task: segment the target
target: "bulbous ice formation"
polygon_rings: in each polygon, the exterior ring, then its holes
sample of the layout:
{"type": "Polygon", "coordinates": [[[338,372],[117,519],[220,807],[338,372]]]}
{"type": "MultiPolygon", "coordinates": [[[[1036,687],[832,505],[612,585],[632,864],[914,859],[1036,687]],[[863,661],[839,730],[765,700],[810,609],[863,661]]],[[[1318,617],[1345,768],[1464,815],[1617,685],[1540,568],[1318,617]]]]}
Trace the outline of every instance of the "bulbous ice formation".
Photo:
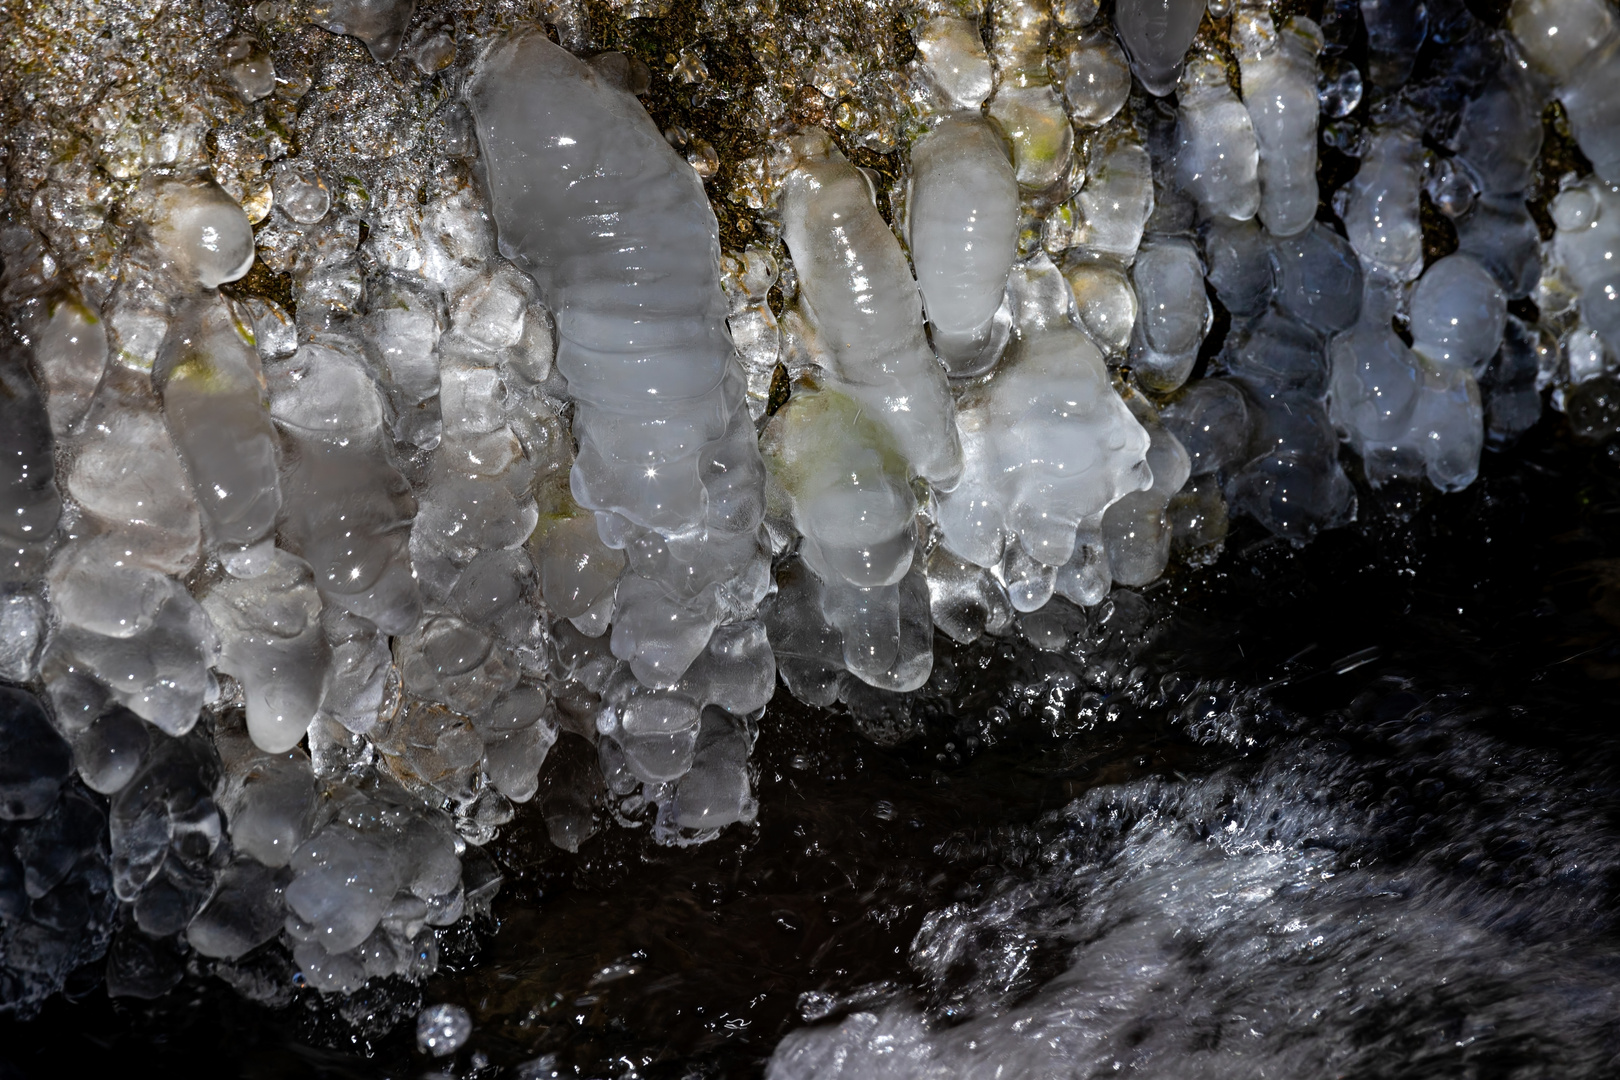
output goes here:
{"type": "Polygon", "coordinates": [[[1610,183],[1620,183],[1620,21],[1612,5],[1602,0],[1514,0],[1507,21],[1527,60],[1546,78],[1555,84],[1577,141],[1599,177],[1610,183]]]}
{"type": "Polygon", "coordinates": [[[1398,285],[1386,276],[1375,274],[1368,277],[1360,323],[1334,339],[1332,346],[1331,416],[1362,457],[1369,481],[1376,486],[1397,478],[1416,478],[1425,474],[1440,491],[1460,490],[1476,477],[1484,436],[1482,411],[1477,384],[1467,367],[1437,361],[1408,349],[1390,325],[1396,309],[1398,285]]]}
{"type": "Polygon", "coordinates": [[[1029,293],[1051,293],[1051,304],[1027,296],[1019,321],[1020,342],[986,386],[965,397],[958,417],[969,466],[957,488],[939,497],[936,517],[945,546],[965,561],[986,568],[1002,566],[1014,607],[1026,612],[1043,606],[1059,586],[1060,569],[1085,556],[1086,545],[1099,546],[1104,512],[1127,492],[1148,488],[1153,480],[1146,460],[1150,439],[1110,384],[1103,358],[1087,336],[1068,321],[1068,285],[1048,261],[1027,271],[1036,280],[1021,287],[1029,293]]]}
{"type": "Polygon", "coordinates": [[[992,126],[980,117],[952,116],[917,141],[912,148],[913,177],[906,208],[909,241],[935,350],[953,374],[982,373],[994,364],[1006,342],[1010,319],[996,317],[1003,306],[1006,281],[1018,241],[1018,189],[1004,144],[992,126]]]}
{"type": "Polygon", "coordinates": [[[251,226],[240,205],[210,178],[187,181],[165,181],[158,184],[154,194],[151,229],[154,241],[180,278],[208,290],[242,277],[251,267],[255,252],[251,226]]]}
{"type": "Polygon", "coordinates": [[[1121,39],[1130,57],[1133,71],[1149,93],[1163,97],[1174,89],[1182,61],[1196,34],[1205,9],[1205,0],[1119,0],[1115,17],[1121,39]]]}
{"type": "Polygon", "coordinates": [[[614,613],[613,649],[647,685],[672,687],[701,652],[715,625],[751,611],[765,582],[756,536],[763,511],[763,471],[746,405],[746,385],[726,330],[727,303],[720,287],[717,228],[700,181],[630,94],[535,31],[501,42],[486,56],[468,94],[488,171],[502,250],[533,277],[557,324],[556,366],[576,403],[574,431],[580,447],[572,472],[573,495],[580,505],[597,513],[603,541],[615,549],[646,550],[619,587],[614,613]]]}
{"type": "Polygon", "coordinates": [[[1238,14],[1235,30],[1244,96],[1259,147],[1260,219],[1274,236],[1291,236],[1305,229],[1314,219],[1318,201],[1316,174],[1317,129],[1320,109],[1317,93],[1316,58],[1324,42],[1317,24],[1303,17],[1289,20],[1280,30],[1273,27],[1269,14],[1244,12],[1238,14]]]}
{"type": "Polygon", "coordinates": [[[925,341],[921,299],[900,245],[871,202],[867,179],[822,136],[802,140],[804,159],[784,183],[781,197],[784,238],[798,271],[802,300],[821,339],[830,350],[838,389],[859,401],[886,425],[915,473],[945,488],[960,474],[962,462],[945,375],[925,341]]]}
{"type": "Polygon", "coordinates": [[[1469,255],[1455,254],[1434,262],[1425,272],[1410,297],[1409,322],[1414,351],[1437,365],[1463,369],[1477,375],[1501,345],[1507,317],[1507,300],[1497,282],[1469,255]]]}

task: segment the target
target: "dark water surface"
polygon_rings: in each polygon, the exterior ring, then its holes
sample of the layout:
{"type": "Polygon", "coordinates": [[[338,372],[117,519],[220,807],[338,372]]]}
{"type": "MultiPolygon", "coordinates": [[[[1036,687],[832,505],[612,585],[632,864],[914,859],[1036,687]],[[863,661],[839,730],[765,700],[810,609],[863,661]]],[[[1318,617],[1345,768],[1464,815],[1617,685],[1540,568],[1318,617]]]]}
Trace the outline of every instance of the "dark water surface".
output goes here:
{"type": "MultiPolygon", "coordinates": [[[[759,821],[694,849],[656,848],[640,830],[609,827],[572,856],[553,848],[531,807],[492,848],[507,877],[492,921],[445,943],[446,968],[425,989],[387,985],[340,1004],[306,990],[280,1011],[248,1004],[219,982],[197,975],[159,1002],[109,1001],[98,987],[76,1002],[55,999],[34,1023],[5,1021],[0,1051],[20,1076],[85,1075],[410,1076],[442,1068],[481,1076],[550,1053],[563,1075],[757,1076],[780,1036],[805,1021],[916,984],[907,954],[926,913],[972,897],[1031,859],[1032,823],[1095,787],[1156,776],[1191,783],[1238,758],[1265,760],[1267,725],[1236,745],[1196,738],[1201,701],[1287,717],[1294,733],[1327,732],[1396,785],[1406,756],[1489,754],[1476,773],[1531,761],[1551,785],[1579,789],[1586,839],[1602,848],[1620,834],[1620,780],[1614,731],[1620,667],[1620,450],[1569,445],[1552,417],[1509,455],[1487,455],[1480,482],[1459,495],[1363,493],[1358,522],[1298,550],[1239,527],[1215,566],[1186,570],[1090,619],[1078,656],[1041,653],[1022,640],[957,648],[941,640],[941,676],[890,730],[921,729],[911,740],[887,748],[855,733],[849,717],[804,710],[781,692],[766,716],[757,747],[759,821]],[[471,1041],[448,1066],[415,1054],[409,1022],[423,1002],[463,1003],[477,1024],[471,1041]],[[1086,671],[1138,667],[1132,690],[1087,694],[1086,671]],[[1428,707],[1454,717],[1425,744],[1407,738],[1413,711],[1428,707]]],[[[1392,863],[1465,846],[1450,872],[1494,888],[1539,889],[1523,868],[1522,830],[1504,829],[1496,852],[1489,827],[1536,811],[1472,792],[1470,837],[1443,834],[1452,817],[1397,816],[1368,857],[1392,863]]],[[[1602,867],[1577,883],[1583,939],[1619,947],[1620,878],[1602,867]]],[[[1558,925],[1524,929],[1556,938],[1558,925]]]]}

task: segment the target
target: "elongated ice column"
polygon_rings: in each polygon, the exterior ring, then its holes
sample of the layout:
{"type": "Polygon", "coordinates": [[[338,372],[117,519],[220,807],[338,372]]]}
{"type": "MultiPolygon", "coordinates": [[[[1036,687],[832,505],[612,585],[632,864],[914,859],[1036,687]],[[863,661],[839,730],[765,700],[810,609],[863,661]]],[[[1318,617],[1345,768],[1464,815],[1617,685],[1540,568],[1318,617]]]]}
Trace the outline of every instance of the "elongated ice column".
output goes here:
{"type": "Polygon", "coordinates": [[[1069,172],[1075,135],[1057,88],[1053,84],[1047,61],[1052,22],[1051,6],[1038,0],[995,0],[990,6],[992,57],[996,67],[997,87],[986,111],[1009,138],[1015,175],[1020,186],[1031,193],[1049,189],[1069,172]]]}
{"type": "Polygon", "coordinates": [[[118,366],[110,369],[83,425],[83,435],[75,441],[74,454],[66,471],[65,487],[98,529],[116,535],[128,558],[167,573],[184,574],[194,566],[201,550],[201,522],[190,480],[146,375],[118,366]]]}
{"type": "Polygon", "coordinates": [[[250,328],[244,325],[228,301],[214,294],[186,303],[177,314],[154,371],[154,382],[162,394],[165,419],[190,473],[210,538],[229,555],[265,540],[273,533],[281,501],[278,477],[278,440],[268,413],[266,395],[250,328]]]}
{"type": "Polygon", "coordinates": [[[1303,17],[1289,20],[1281,29],[1275,29],[1268,13],[1239,11],[1234,29],[1245,100],[1259,147],[1260,219],[1274,236],[1291,236],[1305,229],[1314,219],[1318,202],[1316,175],[1317,130],[1320,107],[1317,95],[1316,58],[1324,42],[1317,24],[1303,17]]]}
{"type": "Polygon", "coordinates": [[[987,568],[1002,565],[1014,607],[1025,612],[1041,608],[1058,586],[1059,570],[1098,544],[1104,511],[1126,493],[1147,488],[1153,482],[1146,460],[1150,439],[1110,384],[1102,357],[1088,337],[1069,321],[1069,287],[1048,260],[1020,270],[1019,343],[985,388],[964,401],[959,417],[969,466],[959,487],[939,497],[937,519],[945,545],[965,561],[987,568]]]}
{"type": "Polygon", "coordinates": [[[860,404],[837,390],[797,392],[773,418],[765,436],[765,450],[773,477],[791,504],[794,525],[804,537],[801,549],[805,562],[823,582],[820,606],[826,621],[842,635],[844,663],[850,671],[868,683],[892,689],[914,689],[926,678],[930,664],[900,655],[900,582],[911,568],[915,539],[916,502],[910,489],[907,463],[886,427],[864,414],[860,404]]]}
{"type": "Polygon", "coordinates": [[[275,550],[267,561],[269,565],[251,579],[223,578],[202,597],[202,604],[220,637],[221,647],[218,669],[241,682],[245,694],[247,731],[255,744],[269,754],[290,751],[303,737],[320,706],[331,655],[320,624],[321,603],[308,563],[286,552],[275,550]]]}
{"type": "Polygon", "coordinates": [[[1178,162],[1181,182],[1198,200],[1205,216],[1222,216],[1243,221],[1253,217],[1260,207],[1259,148],[1250,114],[1231,89],[1223,67],[1214,59],[1201,57],[1190,63],[1182,76],[1179,100],[1180,147],[1178,162]]]}
{"type": "Polygon", "coordinates": [[[1131,349],[1131,361],[1145,387],[1166,393],[1185,382],[1193,367],[1213,313],[1203,290],[1203,267],[1194,244],[1186,239],[1156,237],[1143,245],[1131,273],[1140,307],[1131,349]]]}
{"type": "Polygon", "coordinates": [[[76,292],[62,292],[49,297],[44,303],[43,318],[34,330],[33,360],[45,397],[53,433],[60,439],[74,431],[88,410],[106,367],[108,349],[105,325],[76,292]]]}
{"type": "Polygon", "coordinates": [[[1373,129],[1357,175],[1336,196],[1336,206],[1345,225],[1347,238],[1369,272],[1380,270],[1408,282],[1422,273],[1423,261],[1420,200],[1424,176],[1423,149],[1410,117],[1396,115],[1391,124],[1373,129]]]}
{"type": "Polygon", "coordinates": [[[940,486],[950,486],[961,470],[961,458],[944,371],[934,358],[924,337],[921,299],[900,245],[871,202],[866,179],[819,132],[803,138],[804,158],[782,186],[783,234],[799,275],[801,296],[814,327],[832,353],[837,389],[858,401],[887,426],[914,472],[940,486]]]}
{"type": "Polygon", "coordinates": [[[976,116],[949,117],[913,145],[911,191],[907,201],[909,241],[935,350],[953,374],[976,374],[990,369],[1005,346],[1011,318],[1002,313],[1007,276],[1016,250],[1018,226],[1018,189],[1003,141],[988,122],[976,116]]]}
{"type": "Polygon", "coordinates": [[[1552,247],[1559,268],[1579,293],[1581,318],[1604,340],[1612,354],[1620,357],[1620,254],[1620,192],[1604,183],[1589,179],[1569,185],[1555,198],[1550,208],[1557,229],[1552,247]]]}
{"type": "Polygon", "coordinates": [[[55,481],[51,427],[44,401],[27,369],[22,351],[9,336],[0,345],[0,463],[0,543],[3,547],[3,566],[0,570],[0,584],[24,584],[36,579],[44,565],[62,508],[55,481]]]}
{"type": "Polygon", "coordinates": [[[556,315],[557,365],[576,404],[575,427],[580,449],[572,470],[573,496],[582,507],[598,512],[603,541],[620,550],[639,543],[650,556],[624,577],[615,600],[613,648],[648,685],[672,686],[702,650],[716,624],[751,611],[767,581],[756,537],[763,510],[763,477],[741,373],[724,323],[728,308],[720,286],[717,228],[700,181],[629,93],[534,31],[502,43],[486,56],[469,92],[488,171],[502,250],[535,279],[542,299],[556,315]]]}
{"type": "Polygon", "coordinates": [[[920,24],[914,34],[919,58],[918,63],[933,87],[956,109],[978,109],[994,88],[993,73],[979,32],[978,19],[939,15],[920,24]]]}
{"type": "Polygon", "coordinates": [[[404,633],[417,624],[423,607],[409,556],[409,530],[417,505],[404,478],[392,462],[383,399],[364,362],[334,341],[308,344],[269,371],[271,413],[282,433],[284,451],[282,540],[312,567],[322,599],[371,621],[388,634],[404,633]]]}
{"type": "Polygon", "coordinates": [[[1620,18],[1607,0],[1515,0],[1508,14],[1508,24],[1528,62],[1545,78],[1555,84],[1575,136],[1599,177],[1610,183],[1620,183],[1620,18]]]}
{"type": "Polygon", "coordinates": [[[1162,97],[1173,91],[1185,55],[1192,43],[1205,10],[1205,0],[1120,0],[1116,8],[1115,18],[1121,39],[1130,57],[1133,71],[1149,93],[1162,97]]]}
{"type": "Polygon", "coordinates": [[[1104,258],[1128,266],[1141,244],[1144,228],[1155,207],[1151,157],[1138,139],[1128,130],[1110,132],[1091,140],[1088,153],[1085,184],[1074,200],[1076,224],[1074,245],[1078,253],[1091,258],[1104,258]]]}
{"type": "Polygon", "coordinates": [[[1476,478],[1483,441],[1483,417],[1478,388],[1467,366],[1455,366],[1409,350],[1396,335],[1391,324],[1397,305],[1398,285],[1385,276],[1369,274],[1360,322],[1332,342],[1331,416],[1361,456],[1370,482],[1377,486],[1397,478],[1415,478],[1424,474],[1442,491],[1460,490],[1476,478]]]}

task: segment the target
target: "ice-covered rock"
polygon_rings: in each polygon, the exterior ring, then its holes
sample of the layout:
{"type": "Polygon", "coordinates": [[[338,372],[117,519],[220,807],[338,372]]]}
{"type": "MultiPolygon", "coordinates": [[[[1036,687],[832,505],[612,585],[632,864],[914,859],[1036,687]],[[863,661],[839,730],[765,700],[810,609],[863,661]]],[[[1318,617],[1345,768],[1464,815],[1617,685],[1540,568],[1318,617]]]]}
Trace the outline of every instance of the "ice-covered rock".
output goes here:
{"type": "Polygon", "coordinates": [[[282,434],[283,452],[281,541],[311,566],[322,601],[342,607],[391,633],[405,632],[419,621],[422,602],[409,555],[409,533],[417,502],[394,463],[384,422],[385,403],[365,363],[342,341],[303,345],[294,356],[268,369],[271,414],[282,434]]]}

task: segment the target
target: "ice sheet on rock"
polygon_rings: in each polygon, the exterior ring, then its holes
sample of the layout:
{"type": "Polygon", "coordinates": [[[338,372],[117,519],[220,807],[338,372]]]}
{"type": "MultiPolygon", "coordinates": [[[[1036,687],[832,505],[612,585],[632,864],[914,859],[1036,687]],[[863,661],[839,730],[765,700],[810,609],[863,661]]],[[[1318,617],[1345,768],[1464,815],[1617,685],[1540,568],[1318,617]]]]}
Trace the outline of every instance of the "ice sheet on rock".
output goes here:
{"type": "Polygon", "coordinates": [[[340,787],[331,792],[331,818],[295,851],[290,865],[294,875],[285,892],[287,907],[286,931],[295,942],[294,955],[309,982],[323,992],[353,992],[371,975],[401,974],[418,978],[427,973],[417,958],[424,955],[429,972],[438,955],[425,926],[436,910],[449,912],[460,905],[440,903],[462,894],[461,869],[454,840],[445,828],[406,806],[402,796],[383,787],[367,793],[340,787]]]}
{"type": "Polygon", "coordinates": [[[1409,79],[1428,30],[1428,15],[1423,6],[1410,4],[1400,0],[1360,0],[1361,16],[1367,28],[1370,78],[1377,86],[1388,88],[1399,87],[1409,79]]]}
{"type": "Polygon", "coordinates": [[[433,399],[439,395],[440,379],[436,347],[444,325],[443,300],[432,291],[408,279],[391,277],[375,284],[365,318],[367,348],[381,373],[393,407],[394,437],[398,441],[430,449],[437,445],[440,435],[440,416],[433,399]]]}
{"type": "Polygon", "coordinates": [[[1115,13],[1116,24],[1122,41],[1130,56],[1133,70],[1148,92],[1160,97],[1171,94],[1181,70],[1182,61],[1195,36],[1205,8],[1205,0],[1120,0],[1115,13]]]}
{"type": "Polygon", "coordinates": [[[6,821],[29,820],[41,817],[51,809],[70,773],[71,761],[68,746],[51,724],[41,702],[32,693],[18,688],[0,687],[0,818],[6,821]]]}
{"type": "Polygon", "coordinates": [[[520,685],[500,695],[474,722],[484,742],[484,769],[491,785],[512,801],[522,803],[531,800],[538,789],[538,774],[558,736],[557,728],[549,712],[547,695],[540,686],[520,685]]]}
{"type": "Polygon", "coordinates": [[[1129,266],[1141,243],[1144,227],[1155,206],[1151,158],[1139,140],[1129,131],[1117,131],[1090,141],[1086,166],[1086,182],[1074,200],[1076,224],[1073,244],[1080,254],[1108,258],[1129,266]]]}
{"type": "Polygon", "coordinates": [[[74,542],[57,554],[49,576],[61,625],[42,663],[50,676],[77,668],[100,682],[112,697],[141,717],[173,736],[190,730],[215,687],[209,671],[219,644],[208,616],[179,582],[128,557],[127,548],[112,535],[74,542]]]}
{"type": "Polygon", "coordinates": [[[1188,385],[1167,404],[1160,414],[1161,422],[1182,446],[1188,455],[1190,475],[1195,477],[1213,474],[1242,463],[1250,438],[1249,410],[1246,395],[1232,383],[1218,378],[1206,378],[1188,385]]]}
{"type": "Polygon", "coordinates": [[[215,893],[186,929],[186,941],[202,955],[218,959],[236,960],[281,933],[286,915],[282,897],[283,875],[255,860],[238,858],[221,872],[215,893]]]}
{"type": "Polygon", "coordinates": [[[747,378],[749,414],[757,421],[765,415],[781,351],[781,335],[776,316],[769,303],[768,294],[778,278],[779,266],[766,248],[751,245],[745,252],[727,255],[723,261],[722,283],[728,295],[728,327],[747,378]]]}
{"type": "Polygon", "coordinates": [[[782,195],[783,234],[799,276],[801,297],[812,323],[831,352],[839,390],[858,401],[887,427],[914,472],[938,485],[949,486],[961,469],[961,452],[952,422],[953,410],[944,375],[924,337],[922,303],[901,247],[867,196],[867,180],[819,133],[804,137],[801,163],[784,183],[782,195]]]}
{"type": "Polygon", "coordinates": [[[1236,16],[1233,33],[1239,59],[1244,97],[1259,147],[1260,219],[1273,236],[1291,237],[1309,226],[1315,217],[1318,200],[1316,173],[1317,129],[1320,109],[1317,97],[1316,58],[1324,43],[1319,27],[1308,18],[1293,18],[1278,29],[1264,10],[1240,10],[1236,16]]]}
{"type": "Polygon", "coordinates": [[[1313,222],[1308,228],[1291,237],[1272,240],[1270,247],[1275,279],[1275,302],[1280,309],[1322,334],[1332,334],[1354,325],[1360,312],[1363,289],[1363,273],[1357,255],[1343,237],[1321,222],[1313,222]]]}
{"type": "Polygon", "coordinates": [[[1253,217],[1260,207],[1259,148],[1249,113],[1230,87],[1224,68],[1213,58],[1200,57],[1189,63],[1182,76],[1178,95],[1180,142],[1178,158],[1179,179],[1198,200],[1205,216],[1246,220],[1253,217]]]}
{"type": "Polygon", "coordinates": [[[259,360],[252,334],[230,302],[216,295],[191,300],[178,309],[152,375],[163,401],[163,413],[180,456],[186,464],[210,540],[226,551],[251,547],[272,535],[281,503],[278,475],[278,439],[270,420],[259,360]]]}
{"type": "Polygon", "coordinates": [[[107,863],[107,822],[101,803],[70,781],[40,818],[8,821],[0,831],[0,977],[7,987],[3,1010],[25,1021],[37,1013],[48,997],[62,990],[71,973],[104,957],[119,907],[111,887],[107,863]]]}
{"type": "Polygon", "coordinates": [[[1182,490],[1190,475],[1190,457],[1174,434],[1162,424],[1156,410],[1141,394],[1132,393],[1126,401],[1133,415],[1151,437],[1146,459],[1154,481],[1150,489],[1127,493],[1109,507],[1103,516],[1102,529],[1110,576],[1117,585],[1143,586],[1157,579],[1167,566],[1170,554],[1171,530],[1167,510],[1170,500],[1182,490]]]}
{"type": "Polygon", "coordinates": [[[152,749],[139,772],[112,798],[109,817],[113,887],[119,899],[133,904],[134,923],[150,937],[165,937],[185,928],[213,892],[217,875],[230,858],[222,815],[211,794],[220,766],[204,734],[195,732],[181,739],[155,736],[152,749]]]}
{"type": "Polygon", "coordinates": [[[65,489],[80,505],[91,521],[120,545],[125,558],[167,573],[184,574],[194,566],[201,550],[201,519],[189,476],[146,377],[120,368],[110,369],[86,419],[66,473],[65,489]]]}
{"type": "Polygon", "coordinates": [[[1613,354],[1620,355],[1620,261],[1613,254],[1620,249],[1620,193],[1606,184],[1589,179],[1566,186],[1549,207],[1557,228],[1552,247],[1559,270],[1579,293],[1581,318],[1601,337],[1613,354]]]}
{"type": "Polygon", "coordinates": [[[415,0],[318,0],[308,9],[307,16],[310,21],[333,33],[353,36],[363,41],[375,59],[384,62],[393,59],[402,45],[405,32],[415,8],[415,0]]]}
{"type": "Polygon", "coordinates": [[[1018,189],[1001,135],[982,117],[949,117],[912,145],[912,177],[907,202],[908,239],[934,347],[952,375],[978,374],[993,366],[1006,343],[1010,320],[1000,316],[1007,277],[1018,242],[1018,189]]]}

